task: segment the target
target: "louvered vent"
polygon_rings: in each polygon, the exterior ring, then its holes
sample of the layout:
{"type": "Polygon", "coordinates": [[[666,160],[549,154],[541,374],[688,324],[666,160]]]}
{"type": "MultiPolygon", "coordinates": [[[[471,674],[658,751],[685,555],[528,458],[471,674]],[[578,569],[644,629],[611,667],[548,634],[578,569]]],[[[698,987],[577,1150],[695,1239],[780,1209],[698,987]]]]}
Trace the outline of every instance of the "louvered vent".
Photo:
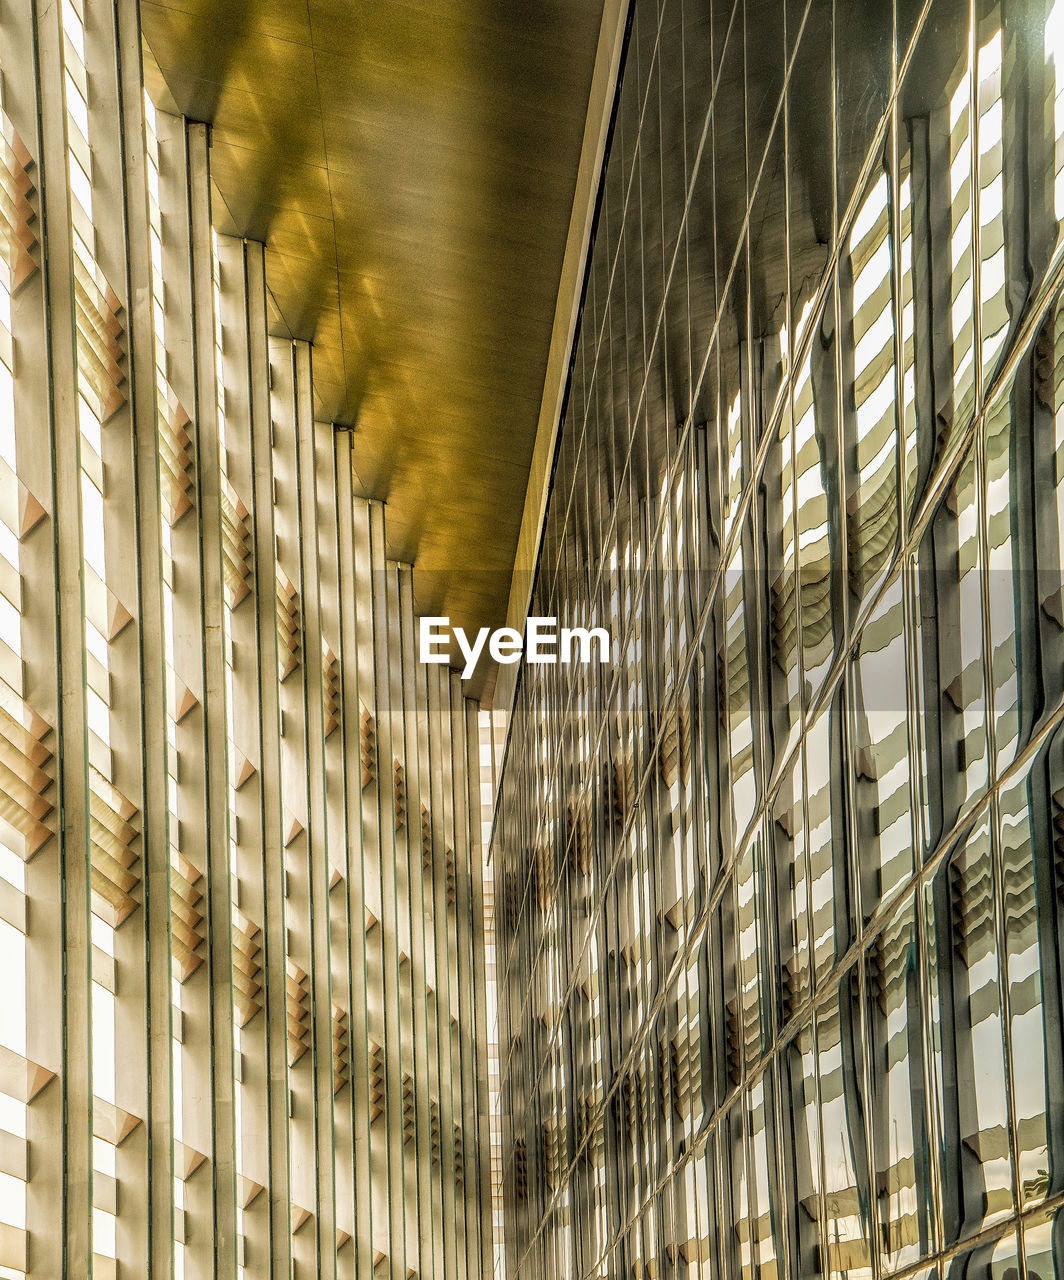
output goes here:
{"type": "Polygon", "coordinates": [[[592,1165],[599,1164],[604,1148],[604,1133],[603,1118],[595,1093],[586,1093],[578,1096],[576,1101],[575,1122],[575,1139],[578,1158],[592,1165]]]}
{"type": "Polygon", "coordinates": [[[544,1121],[541,1127],[541,1145],[542,1163],[545,1182],[548,1190],[552,1192],[557,1188],[559,1172],[559,1146],[552,1121],[544,1121]]]}
{"type": "Polygon", "coordinates": [[[703,1080],[703,1039],[699,1012],[695,1011],[691,1015],[684,1039],[685,1046],[681,1059],[681,1068],[686,1067],[688,1106],[693,1106],[702,1102],[703,1080]]]}
{"type": "Polygon", "coordinates": [[[690,711],[687,702],[683,701],[679,706],[673,705],[663,718],[661,737],[658,750],[658,761],[661,777],[669,788],[679,780],[687,781],[690,775],[691,751],[690,711]]]}
{"type": "Polygon", "coordinates": [[[728,714],[744,716],[749,713],[750,683],[750,672],[746,649],[747,633],[743,628],[737,628],[728,643],[725,651],[718,659],[718,675],[721,680],[720,688],[727,691],[727,700],[722,702],[720,709],[720,722],[723,728],[728,725],[728,714]]]}
{"type": "Polygon", "coordinates": [[[439,1101],[430,1098],[429,1106],[431,1139],[431,1162],[434,1167],[438,1167],[440,1163],[440,1151],[441,1133],[440,1110],[439,1101]]]}
{"type": "Polygon", "coordinates": [[[1053,830],[1057,892],[1060,899],[1064,902],[1064,787],[1053,793],[1052,798],[1053,830]]]}
{"type": "Polygon", "coordinates": [[[724,1026],[726,1046],[726,1061],[728,1078],[731,1084],[737,1084],[741,1081],[742,1065],[742,1044],[741,1023],[737,1001],[733,999],[726,1002],[724,1026]]]}
{"type": "Polygon", "coordinates": [[[234,1005],[237,1024],[242,1027],[248,1024],[262,1008],[262,948],[260,940],[261,928],[234,909],[232,928],[234,1005]]]}
{"type": "Polygon", "coordinates": [[[644,1060],[641,1058],[635,1070],[637,1088],[636,1095],[638,1106],[637,1123],[643,1133],[649,1132],[650,1109],[650,1095],[646,1077],[647,1067],[644,1060]]]}
{"type": "Polygon", "coordinates": [[[645,1094],[641,1070],[638,1074],[633,1068],[622,1079],[620,1090],[620,1106],[623,1132],[633,1136],[638,1133],[641,1117],[645,1116],[645,1094]]]}
{"type": "Polygon", "coordinates": [[[166,392],[158,397],[158,433],[160,468],[160,484],[163,513],[167,523],[173,526],[191,509],[194,479],[192,441],[188,430],[189,416],[167,387],[166,392]]]}
{"type": "Polygon", "coordinates": [[[31,156],[5,113],[0,112],[0,251],[10,273],[10,290],[12,294],[37,269],[33,254],[38,239],[35,228],[36,215],[32,202],[35,186],[32,175],[34,166],[31,156]]]}
{"type": "Polygon", "coordinates": [[[587,1144],[590,1130],[590,1119],[585,1095],[579,1095],[576,1099],[574,1122],[575,1126],[574,1136],[577,1158],[583,1160],[588,1158],[587,1144]]]}
{"type": "Polygon", "coordinates": [[[800,994],[800,978],[797,958],[793,955],[780,965],[780,1013],[782,1022],[784,1026],[791,1018],[797,1005],[800,994]]]}
{"type": "Polygon", "coordinates": [[[796,603],[798,580],[796,573],[783,571],[771,583],[770,597],[771,617],[771,645],[772,657],[780,671],[786,674],[794,662],[798,644],[798,617],[796,603]]]}
{"type": "Polygon", "coordinates": [[[619,827],[623,827],[630,812],[635,795],[635,767],[631,752],[626,751],[614,760],[612,768],[612,806],[614,822],[619,827]]]}
{"type": "Polygon", "coordinates": [[[92,911],[116,930],[137,907],[136,891],[140,883],[139,855],[134,848],[140,835],[134,821],[139,811],[95,769],[90,768],[90,824],[92,911]]]}
{"type": "Polygon", "coordinates": [[[370,1123],[374,1121],[383,1113],[385,1092],[383,1048],[370,1039],[368,1045],[369,1098],[370,1102],[370,1123]]]}
{"type": "Polygon", "coordinates": [[[340,724],[340,677],[339,660],[323,639],[322,645],[323,659],[323,695],[324,734],[327,739],[340,724]]]}
{"type": "Polygon", "coordinates": [[[394,788],[394,818],[396,831],[402,830],[406,821],[406,796],[405,771],[401,763],[396,758],[393,762],[394,788]]]}
{"type": "Polygon", "coordinates": [[[52,749],[44,744],[52,727],[34,712],[4,684],[0,684],[0,827],[9,846],[28,861],[54,832],[54,806],[49,796],[54,777],[55,766],[52,749]]]}
{"type": "Polygon", "coordinates": [[[663,1036],[659,1036],[657,1044],[657,1063],[660,1086],[658,1091],[660,1112],[663,1119],[667,1117],[673,1104],[673,1072],[675,1052],[672,1042],[663,1036]]]}
{"type": "Polygon", "coordinates": [[[688,1115],[694,1085],[698,1077],[697,1060],[697,1045],[693,1050],[690,1038],[681,1032],[669,1042],[669,1059],[670,1085],[668,1099],[676,1116],[683,1120],[688,1115]]]}
{"type": "Polygon", "coordinates": [[[447,845],[445,852],[446,898],[448,907],[454,906],[456,902],[456,869],[454,851],[447,845]]]}
{"type": "Polygon", "coordinates": [[[604,1165],[605,1145],[605,1118],[600,1099],[597,1095],[590,1100],[594,1108],[594,1118],[591,1130],[590,1151],[592,1161],[595,1166],[601,1169],[604,1165]]]}
{"type": "Polygon", "coordinates": [[[412,1076],[409,1072],[402,1072],[402,1121],[403,1141],[405,1146],[413,1141],[416,1133],[416,1111],[414,1082],[412,1076]]]}
{"type": "Polygon", "coordinates": [[[334,1090],[334,1095],[338,1094],[348,1083],[350,1078],[349,1059],[349,1037],[348,1015],[342,1008],[334,1005],[332,1009],[332,1059],[334,1090]]]}
{"type": "Polygon", "coordinates": [[[427,869],[431,868],[432,858],[432,843],[431,816],[426,806],[422,803],[421,810],[421,837],[422,859],[423,868],[427,869]]]}
{"type": "Polygon", "coordinates": [[[202,880],[201,874],[184,856],[171,856],[171,888],[171,921],[174,970],[182,983],[192,975],[203,961],[206,941],[205,914],[200,908],[203,901],[203,894],[198,886],[202,880]]]}
{"type": "Polygon", "coordinates": [[[588,790],[577,800],[569,803],[567,813],[568,828],[567,839],[567,848],[569,862],[573,869],[584,875],[590,873],[592,858],[593,834],[593,796],[588,790]]]}
{"type": "Polygon", "coordinates": [[[993,887],[990,857],[984,854],[966,862],[962,858],[952,862],[949,869],[952,906],[953,948],[969,967],[994,948],[994,926],[993,887]]]}
{"type": "Polygon", "coordinates": [[[360,745],[361,779],[363,789],[376,779],[376,729],[374,716],[363,706],[360,712],[360,745]]]}
{"type": "Polygon", "coordinates": [[[299,667],[302,657],[300,620],[300,602],[298,592],[278,565],[276,573],[276,606],[279,659],[279,679],[283,682],[299,667]]]}
{"type": "Polygon", "coordinates": [[[512,937],[516,930],[519,919],[521,904],[521,886],[514,871],[510,869],[504,874],[504,887],[502,901],[503,910],[502,916],[508,934],[512,937]]]}
{"type": "Polygon", "coordinates": [[[856,491],[849,496],[846,505],[848,579],[851,590],[858,596],[892,557],[896,528],[897,513],[893,498],[888,497],[886,487],[880,495],[869,498],[856,491]]]}
{"type": "Polygon", "coordinates": [[[286,964],[287,1028],[288,1054],[289,1067],[295,1065],[310,1047],[310,1004],[308,975],[289,958],[286,964]]]}
{"type": "Polygon", "coordinates": [[[866,970],[866,978],[869,993],[876,1002],[882,1014],[886,1017],[889,993],[904,985],[904,974],[910,947],[910,930],[904,921],[889,928],[877,938],[871,950],[866,970]]]}
{"type": "Polygon", "coordinates": [[[227,483],[223,481],[221,498],[222,528],[223,576],[226,602],[231,610],[236,607],[249,595],[252,573],[252,542],[248,510],[227,483]]]}
{"type": "Polygon", "coordinates": [[[80,388],[90,393],[87,397],[101,422],[107,421],[122,405],[126,399],[123,342],[124,332],[121,316],[122,306],[118,297],[98,272],[96,276],[76,252],[73,256],[77,355],[80,388]]]}
{"type": "Polygon", "coordinates": [[[0,517],[10,530],[16,534],[21,542],[47,515],[41,504],[19,479],[7,462],[0,458],[0,517]]]}
{"type": "Polygon", "coordinates": [[[1034,860],[1027,847],[1007,848],[1003,853],[1004,875],[1004,914],[1010,936],[1018,938],[1034,935],[1026,932],[1035,929],[1037,922],[1037,910],[1034,860]]]}
{"type": "Polygon", "coordinates": [[[748,985],[744,987],[742,1011],[744,1062],[753,1063],[758,1055],[762,1042],[762,1034],[757,1002],[756,992],[748,985]]]}
{"type": "Polygon", "coordinates": [[[456,1123],[453,1127],[454,1140],[455,1184],[456,1189],[464,1188],[464,1150],[461,1126],[456,1123]]]}

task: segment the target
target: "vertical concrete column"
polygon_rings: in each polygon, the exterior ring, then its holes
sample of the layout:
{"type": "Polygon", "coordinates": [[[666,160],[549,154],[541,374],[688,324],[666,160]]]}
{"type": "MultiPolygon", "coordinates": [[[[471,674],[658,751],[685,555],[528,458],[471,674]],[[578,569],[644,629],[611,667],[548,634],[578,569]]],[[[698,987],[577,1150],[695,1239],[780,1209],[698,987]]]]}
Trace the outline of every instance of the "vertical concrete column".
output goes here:
{"type": "MultiPolygon", "coordinates": [[[[51,1168],[50,1188],[42,1177],[34,1192],[51,1193],[53,1214],[58,1204],[60,1229],[50,1244],[41,1232],[40,1255],[33,1260],[37,1273],[67,1277],[92,1274],[92,1158],[91,977],[89,811],[81,538],[81,454],[78,422],[73,251],[66,151],[65,99],[55,92],[39,95],[39,159],[49,398],[41,407],[50,414],[53,511],[63,517],[52,522],[56,571],[58,707],[57,740],[57,798],[61,819],[55,900],[60,904],[58,950],[43,958],[42,975],[61,992],[61,1018],[57,1062],[61,1111],[54,1118],[62,1164],[51,1168]]],[[[59,5],[35,8],[39,81],[56,85],[63,84],[63,32],[59,5]]],[[[45,1137],[31,1132],[31,1145],[45,1137]]]]}
{"type": "Polygon", "coordinates": [[[215,347],[211,201],[207,125],[188,124],[188,151],[191,215],[192,295],[197,377],[196,422],[202,587],[203,669],[203,756],[205,764],[205,841],[207,874],[208,970],[210,985],[210,1048],[213,1241],[213,1275],[234,1275],[237,1262],[234,1053],[230,839],[227,793],[229,772],[223,603],[221,462],[218,423],[218,392],[215,347]]]}

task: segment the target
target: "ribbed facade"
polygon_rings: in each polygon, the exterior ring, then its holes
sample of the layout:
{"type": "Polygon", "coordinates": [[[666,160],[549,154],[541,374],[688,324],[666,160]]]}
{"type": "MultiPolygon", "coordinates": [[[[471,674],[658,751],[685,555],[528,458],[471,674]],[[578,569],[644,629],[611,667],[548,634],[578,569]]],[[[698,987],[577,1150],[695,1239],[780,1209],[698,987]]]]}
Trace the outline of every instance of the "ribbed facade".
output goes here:
{"type": "Polygon", "coordinates": [[[1064,303],[1064,6],[1048,3],[635,0],[531,613],[612,632],[613,667],[529,666],[519,676],[494,831],[503,1189],[507,1280],[956,1277],[1045,1280],[1064,1274],[1064,1009],[1062,1005],[1064,749],[1064,303]]]}
{"type": "Polygon", "coordinates": [[[384,507],[353,495],[349,434],[314,420],[311,346],[269,337],[265,247],[214,234],[208,127],[155,112],[144,93],[136,2],[6,0],[0,7],[0,961],[0,1276],[57,1277],[467,1277],[490,1269],[491,1236],[477,708],[448,669],[417,663],[411,568],[386,561],[384,507]]]}

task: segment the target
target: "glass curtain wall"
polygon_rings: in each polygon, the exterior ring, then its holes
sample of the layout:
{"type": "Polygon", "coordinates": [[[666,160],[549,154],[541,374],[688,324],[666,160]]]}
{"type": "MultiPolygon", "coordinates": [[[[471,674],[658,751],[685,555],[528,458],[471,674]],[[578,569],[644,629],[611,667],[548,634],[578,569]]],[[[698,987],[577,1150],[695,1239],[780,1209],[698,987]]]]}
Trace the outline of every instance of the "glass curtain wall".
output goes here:
{"type": "Polygon", "coordinates": [[[144,92],[136,2],[0,0],[0,943],[5,989],[0,1005],[0,1277],[64,1277],[461,1277],[491,1270],[491,1235],[477,706],[464,698],[456,674],[417,663],[411,569],[386,561],[384,507],[354,494],[349,434],[314,419],[311,345],[268,336],[265,246],[213,231],[208,127],[156,112],[144,92]]]}
{"type": "Polygon", "coordinates": [[[531,610],[567,625],[608,626],[615,642],[611,667],[536,666],[520,674],[494,832],[502,1155],[508,1277],[545,1277],[990,1277],[1047,1280],[1064,1274],[1064,1042],[1062,1001],[1064,752],[1064,5],[1047,0],[635,0],[531,610]]]}

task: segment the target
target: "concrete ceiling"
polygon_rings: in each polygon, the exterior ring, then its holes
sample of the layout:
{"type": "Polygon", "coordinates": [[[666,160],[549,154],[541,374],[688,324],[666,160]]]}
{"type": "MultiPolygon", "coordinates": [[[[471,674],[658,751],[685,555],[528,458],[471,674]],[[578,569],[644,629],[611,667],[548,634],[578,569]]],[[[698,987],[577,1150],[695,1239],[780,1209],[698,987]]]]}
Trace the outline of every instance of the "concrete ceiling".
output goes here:
{"type": "Polygon", "coordinates": [[[231,0],[141,0],[149,82],[186,116],[211,123],[218,230],[266,241],[272,331],[312,341],[318,417],[354,428],[355,485],[361,493],[386,500],[389,554],[413,565],[416,607],[468,627],[503,625],[535,436],[602,14],[602,0],[231,0]]]}

